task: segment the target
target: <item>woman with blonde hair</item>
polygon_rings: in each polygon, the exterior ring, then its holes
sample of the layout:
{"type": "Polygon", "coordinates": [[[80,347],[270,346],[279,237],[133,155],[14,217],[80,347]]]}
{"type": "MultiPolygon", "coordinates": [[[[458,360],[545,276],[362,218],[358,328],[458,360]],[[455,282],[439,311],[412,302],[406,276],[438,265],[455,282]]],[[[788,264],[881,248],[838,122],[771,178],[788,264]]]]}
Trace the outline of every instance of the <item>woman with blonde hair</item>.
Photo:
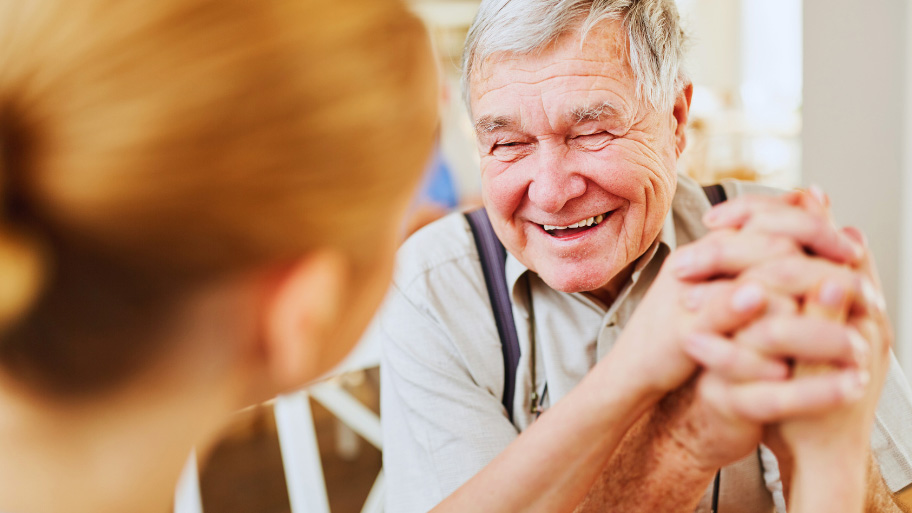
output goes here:
{"type": "MultiPolygon", "coordinates": [[[[209,438],[229,412],[313,380],[341,359],[363,330],[386,290],[404,212],[433,146],[436,94],[433,60],[422,24],[395,0],[123,0],[0,0],[0,439],[0,512],[166,512],[179,471],[192,445],[209,438]]],[[[660,376],[640,370],[636,352],[621,346],[555,408],[576,412],[579,422],[568,426],[547,413],[490,466],[439,507],[448,511],[567,511],[574,507],[637,415],[691,375],[697,364],[671,346],[660,376]]],[[[736,320],[743,325],[762,312],[755,310],[736,320]]]]}
{"type": "Polygon", "coordinates": [[[431,149],[436,121],[436,77],[425,29],[400,3],[390,0],[162,0],[153,2],[97,0],[2,0],[0,10],[0,356],[0,511],[166,511],[182,463],[194,443],[208,436],[231,411],[315,378],[348,352],[386,290],[403,214],[431,149]]]}

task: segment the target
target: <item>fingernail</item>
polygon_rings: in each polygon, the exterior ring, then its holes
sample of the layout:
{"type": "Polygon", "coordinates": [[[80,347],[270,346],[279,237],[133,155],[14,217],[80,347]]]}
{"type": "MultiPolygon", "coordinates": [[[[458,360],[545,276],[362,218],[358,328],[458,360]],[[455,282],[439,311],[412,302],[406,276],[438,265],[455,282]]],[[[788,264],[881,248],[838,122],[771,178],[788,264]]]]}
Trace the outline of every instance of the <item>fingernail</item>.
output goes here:
{"type": "Polygon", "coordinates": [[[826,280],[821,287],[819,293],[819,301],[825,306],[832,308],[838,308],[842,306],[846,293],[845,289],[838,283],[832,280],[826,280]]]}
{"type": "Polygon", "coordinates": [[[843,390],[845,398],[850,402],[854,402],[860,400],[864,396],[866,387],[870,380],[870,374],[864,370],[857,370],[855,371],[850,371],[844,374],[841,380],[841,386],[843,390]]]}
{"type": "Polygon", "coordinates": [[[764,289],[759,285],[755,283],[750,283],[740,287],[733,295],[731,305],[736,312],[747,312],[753,310],[758,307],[763,303],[765,295],[764,289]]]}
{"type": "Polygon", "coordinates": [[[821,187],[816,184],[812,184],[808,189],[808,191],[821,205],[826,206],[828,202],[827,197],[821,187]]]}

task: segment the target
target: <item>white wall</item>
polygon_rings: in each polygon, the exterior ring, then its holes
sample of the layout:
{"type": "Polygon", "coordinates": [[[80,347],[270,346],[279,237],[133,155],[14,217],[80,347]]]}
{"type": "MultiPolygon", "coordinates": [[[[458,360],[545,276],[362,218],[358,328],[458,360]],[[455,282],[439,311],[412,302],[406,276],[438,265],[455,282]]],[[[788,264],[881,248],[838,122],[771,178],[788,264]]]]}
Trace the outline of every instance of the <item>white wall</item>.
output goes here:
{"type": "Polygon", "coordinates": [[[899,313],[897,319],[899,327],[898,338],[898,344],[901,349],[901,360],[908,376],[912,376],[912,6],[907,3],[905,20],[906,48],[905,62],[906,80],[904,88],[905,92],[905,112],[904,135],[902,144],[905,150],[902,196],[903,216],[901,269],[902,275],[899,313]]]}
{"type": "MultiPolygon", "coordinates": [[[[773,110],[791,113],[799,107],[801,102],[802,78],[802,0],[741,0],[740,34],[742,50],[742,73],[741,94],[745,110],[773,110]]],[[[762,116],[764,112],[747,112],[752,116],[762,116]]]]}
{"type": "MultiPolygon", "coordinates": [[[[911,85],[907,33],[912,30],[906,0],[804,0],[804,30],[803,165],[804,183],[819,183],[832,197],[838,222],[861,227],[869,237],[883,280],[891,317],[898,328],[902,312],[907,317],[912,310],[910,291],[912,256],[908,242],[912,213],[902,205],[912,201],[908,180],[903,180],[903,166],[909,166],[909,134],[904,132],[912,123],[907,102],[911,85]],[[905,247],[906,257],[900,256],[905,247]],[[901,292],[904,304],[899,303],[901,292]]],[[[912,345],[909,320],[902,320],[900,355],[912,372],[912,345]]]]}
{"type": "Polygon", "coordinates": [[[741,50],[739,33],[741,29],[741,3],[736,1],[721,0],[678,0],[678,6],[686,29],[692,38],[685,65],[695,85],[710,87],[716,91],[737,94],[741,84],[741,50]]]}

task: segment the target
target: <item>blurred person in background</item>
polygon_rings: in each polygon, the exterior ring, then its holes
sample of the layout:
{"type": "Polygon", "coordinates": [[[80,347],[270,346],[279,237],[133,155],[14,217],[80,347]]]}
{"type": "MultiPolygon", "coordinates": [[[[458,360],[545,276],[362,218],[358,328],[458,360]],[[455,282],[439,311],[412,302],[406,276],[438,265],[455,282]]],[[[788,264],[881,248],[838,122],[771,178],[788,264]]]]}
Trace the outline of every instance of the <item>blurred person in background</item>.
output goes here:
{"type": "MultiPolygon", "coordinates": [[[[463,210],[479,206],[481,201],[472,197],[467,198],[461,197],[454,176],[454,172],[443,151],[442,126],[438,130],[434,147],[433,156],[426,169],[415,203],[407,216],[406,228],[405,232],[408,237],[421,228],[457,209],[463,210]]],[[[438,77],[440,81],[440,101],[439,106],[441,113],[450,102],[450,90],[443,72],[442,64],[438,59],[438,77]]]]}
{"type": "Polygon", "coordinates": [[[684,148],[692,87],[683,69],[685,38],[672,0],[483,0],[467,39],[463,65],[465,96],[476,130],[487,218],[507,254],[503,271],[521,354],[512,384],[499,334],[473,234],[464,216],[452,214],[417,233],[401,248],[392,293],[384,308],[377,336],[382,337],[381,396],[388,512],[424,512],[488,470],[524,440],[551,476],[525,482],[530,494],[576,485],[578,495],[561,511],[708,511],[716,494],[722,511],[783,513],[793,486],[832,497],[838,509],[816,508],[799,493],[794,507],[803,511],[900,511],[902,501],[892,495],[912,483],[912,393],[890,350],[892,336],[870,255],[859,232],[834,225],[822,193],[785,194],[734,180],[723,185],[729,201],[713,209],[699,185],[675,171],[684,148]],[[612,433],[589,429],[610,416],[625,433],[616,452],[612,433]],[[565,478],[562,453],[581,454],[574,482],[565,478]],[[829,372],[794,372],[792,362],[826,364],[829,372]],[[703,365],[687,374],[679,355],[685,351],[703,365]],[[646,381],[662,400],[646,400],[636,387],[646,381]],[[817,298],[827,314],[815,314],[817,298]]]}
{"type": "Polygon", "coordinates": [[[410,235],[419,229],[449,213],[459,206],[459,200],[452,171],[441,150],[438,136],[431,161],[425,170],[416,203],[409,212],[405,234],[410,235]]]}

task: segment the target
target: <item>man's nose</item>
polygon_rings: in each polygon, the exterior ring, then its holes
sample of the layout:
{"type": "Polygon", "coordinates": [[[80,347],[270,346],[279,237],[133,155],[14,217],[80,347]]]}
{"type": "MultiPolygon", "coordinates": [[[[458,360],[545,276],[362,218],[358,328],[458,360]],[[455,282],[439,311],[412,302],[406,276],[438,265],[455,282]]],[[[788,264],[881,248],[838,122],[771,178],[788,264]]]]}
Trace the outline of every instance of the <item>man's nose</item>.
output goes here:
{"type": "Polygon", "coordinates": [[[555,213],[559,212],[567,202],[583,195],[586,190],[586,182],[584,178],[574,171],[568,160],[567,156],[562,152],[551,149],[542,149],[539,154],[538,167],[528,187],[528,193],[529,199],[533,204],[544,212],[555,213]]]}

